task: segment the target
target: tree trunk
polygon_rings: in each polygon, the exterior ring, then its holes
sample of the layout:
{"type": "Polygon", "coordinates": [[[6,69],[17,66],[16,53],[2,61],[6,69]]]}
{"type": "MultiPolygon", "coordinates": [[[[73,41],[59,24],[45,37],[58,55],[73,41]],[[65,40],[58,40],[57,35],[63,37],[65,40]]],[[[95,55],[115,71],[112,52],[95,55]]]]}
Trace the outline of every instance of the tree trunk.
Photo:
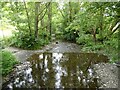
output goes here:
{"type": "Polygon", "coordinates": [[[93,28],[93,39],[96,45],[96,28],[93,28]]]}
{"type": "Polygon", "coordinates": [[[43,31],[44,27],[44,17],[41,21],[41,28],[43,31]]]}
{"type": "Polygon", "coordinates": [[[51,27],[52,25],[52,21],[51,23],[52,19],[52,4],[53,3],[49,2],[50,4],[48,8],[48,23],[49,21],[48,27],[50,35],[51,37],[52,33],[51,27]]]}
{"type": "Polygon", "coordinates": [[[99,25],[100,31],[100,39],[101,43],[103,43],[103,39],[102,41],[103,37],[103,33],[102,35],[103,31],[103,9],[101,5],[100,12],[100,27],[99,25]]]}
{"type": "Polygon", "coordinates": [[[34,26],[35,24],[34,30],[35,28],[35,34],[34,35],[36,40],[38,37],[38,21],[39,23],[38,17],[39,9],[39,5],[40,3],[39,2],[35,2],[35,21],[34,26]]]}
{"type": "Polygon", "coordinates": [[[25,1],[24,0],[24,4],[26,12],[28,25],[30,37],[31,36],[31,32],[32,34],[30,24],[30,20],[27,8],[25,1]]]}
{"type": "Polygon", "coordinates": [[[72,22],[72,9],[71,2],[69,2],[69,22],[72,22]]]}

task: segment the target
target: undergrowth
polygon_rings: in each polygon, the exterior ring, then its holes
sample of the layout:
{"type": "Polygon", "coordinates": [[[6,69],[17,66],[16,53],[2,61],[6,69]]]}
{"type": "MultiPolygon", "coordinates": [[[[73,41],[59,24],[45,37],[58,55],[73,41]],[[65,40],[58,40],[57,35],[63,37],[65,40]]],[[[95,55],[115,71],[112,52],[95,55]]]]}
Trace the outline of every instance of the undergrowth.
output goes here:
{"type": "Polygon", "coordinates": [[[11,52],[3,50],[1,50],[0,53],[1,58],[0,59],[1,59],[0,62],[0,72],[1,70],[0,74],[4,76],[5,76],[9,73],[10,73],[13,68],[14,65],[18,63],[19,63],[15,57],[11,52]]]}

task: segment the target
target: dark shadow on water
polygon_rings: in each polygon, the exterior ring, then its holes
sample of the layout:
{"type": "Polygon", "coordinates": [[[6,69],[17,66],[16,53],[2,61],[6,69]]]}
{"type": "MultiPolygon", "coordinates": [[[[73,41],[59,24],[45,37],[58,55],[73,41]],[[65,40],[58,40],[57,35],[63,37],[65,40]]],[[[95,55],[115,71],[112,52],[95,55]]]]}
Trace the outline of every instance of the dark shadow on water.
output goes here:
{"type": "Polygon", "coordinates": [[[12,85],[11,86],[14,88],[35,88],[99,88],[98,80],[99,79],[94,76],[94,72],[91,66],[91,65],[96,64],[102,62],[108,62],[108,60],[107,56],[102,55],[94,53],[37,53],[28,58],[27,61],[29,61],[31,65],[31,66],[27,68],[21,72],[18,73],[17,77],[16,77],[8,83],[8,86],[12,85]]]}

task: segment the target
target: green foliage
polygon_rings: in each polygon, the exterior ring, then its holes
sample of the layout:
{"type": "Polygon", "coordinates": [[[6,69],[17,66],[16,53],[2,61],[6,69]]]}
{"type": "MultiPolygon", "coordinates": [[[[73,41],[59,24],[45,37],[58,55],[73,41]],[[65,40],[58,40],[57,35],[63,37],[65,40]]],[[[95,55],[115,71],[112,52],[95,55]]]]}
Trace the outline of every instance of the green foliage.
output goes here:
{"type": "Polygon", "coordinates": [[[76,37],[78,37],[78,36],[74,30],[69,31],[71,30],[67,31],[66,30],[65,34],[62,35],[64,35],[64,39],[69,41],[76,42],[76,37]]]}
{"type": "Polygon", "coordinates": [[[46,44],[48,44],[48,42],[49,42],[51,38],[50,35],[48,35],[50,32],[50,25],[51,23],[46,20],[50,19],[50,16],[47,12],[46,14],[47,9],[49,6],[49,4],[47,3],[42,4],[39,2],[38,1],[38,5],[35,9],[36,3],[37,2],[33,3],[29,2],[30,3],[26,2],[22,3],[18,2],[4,2],[6,3],[1,3],[2,7],[3,5],[2,10],[3,14],[1,18],[3,20],[9,20],[9,24],[10,23],[16,28],[16,32],[13,37],[10,38],[10,44],[13,46],[19,47],[25,49],[38,49],[42,46],[46,44]],[[33,13],[34,12],[36,13],[33,13]]]}
{"type": "Polygon", "coordinates": [[[92,42],[93,44],[92,37],[90,34],[85,34],[81,32],[80,34],[79,32],[79,36],[80,37],[76,38],[78,44],[83,45],[87,44],[88,45],[89,44],[90,46],[92,42]]]}
{"type": "MultiPolygon", "coordinates": [[[[52,3],[52,5],[48,5],[51,3],[39,3],[38,1],[38,6],[36,6],[37,4],[29,2],[22,3],[16,2],[9,3],[5,2],[7,3],[1,3],[2,8],[1,10],[3,15],[4,16],[0,18],[3,20],[10,20],[13,26],[14,25],[15,26],[18,33],[14,33],[16,34],[10,39],[11,43],[11,45],[22,48],[27,49],[38,49],[42,46],[48,43],[51,39],[50,33],[55,34],[56,38],[59,39],[64,39],[70,41],[75,42],[81,45],[83,45],[83,50],[96,51],[104,50],[107,54],[112,53],[114,58],[114,51],[116,54],[115,49],[116,51],[118,47],[117,44],[117,36],[113,30],[112,30],[119,21],[119,11],[120,13],[119,6],[120,2],[85,2],[79,3],[74,2],[64,3],[63,8],[59,8],[61,7],[56,3],[52,3]],[[52,10],[50,9],[51,7],[49,6],[52,6],[52,10]],[[114,33],[111,35],[112,31],[114,33]]],[[[3,40],[3,45],[5,45],[10,41],[5,40],[3,40]]]]}
{"type": "Polygon", "coordinates": [[[55,38],[58,39],[63,39],[63,32],[56,31],[55,38]]]}
{"type": "MultiPolygon", "coordinates": [[[[119,17],[118,4],[120,3],[109,2],[111,3],[105,2],[104,3],[98,2],[94,2],[90,3],[86,2],[87,3],[80,4],[80,10],[77,14],[71,13],[70,12],[70,8],[74,9],[74,6],[73,6],[69,4],[66,5],[64,10],[64,14],[66,18],[64,18],[62,22],[63,22],[64,29],[63,30],[63,37],[67,40],[74,41],[81,45],[83,45],[83,51],[104,51],[104,53],[108,55],[113,63],[116,59],[117,61],[118,45],[117,35],[118,36],[115,32],[111,37],[110,34],[111,33],[113,28],[119,20],[118,17],[119,17]],[[70,22],[69,19],[70,19],[69,17],[70,15],[75,18],[70,22]],[[77,32],[77,38],[74,34],[74,32],[77,32]],[[68,10],[69,12],[66,11],[68,10]],[[72,7],[69,7],[70,6],[72,7]]],[[[118,31],[117,29],[116,31],[118,31]]]]}
{"type": "Polygon", "coordinates": [[[67,26],[63,32],[64,39],[69,41],[76,42],[76,38],[78,37],[78,27],[79,29],[78,25],[77,25],[73,23],[71,23],[68,27],[67,26]]]}
{"type": "Polygon", "coordinates": [[[1,46],[0,44],[1,48],[5,48],[5,47],[9,46],[11,41],[10,42],[10,38],[4,37],[6,38],[0,38],[0,42],[1,46]]]}
{"type": "Polygon", "coordinates": [[[105,40],[103,44],[97,42],[96,44],[91,42],[86,43],[83,47],[82,50],[83,51],[92,51],[100,53],[102,50],[102,53],[106,54],[109,58],[110,59],[110,63],[111,61],[112,63],[118,60],[118,49],[119,51],[118,46],[118,37],[117,39],[118,34],[115,34],[107,40],[105,40]]]}
{"type": "Polygon", "coordinates": [[[105,50],[105,52],[109,57],[110,59],[110,63],[111,61],[112,63],[118,60],[119,59],[118,56],[118,50],[119,52],[118,45],[119,45],[118,42],[118,33],[115,33],[111,38],[110,37],[108,41],[107,39],[104,43],[105,48],[104,46],[105,50]]]}
{"type": "Polygon", "coordinates": [[[82,49],[82,51],[93,51],[97,52],[104,49],[104,45],[100,44],[90,43],[92,44],[88,45],[86,44],[82,49]]]}
{"type": "Polygon", "coordinates": [[[49,39],[44,38],[44,36],[45,36],[47,35],[43,34],[42,33],[43,37],[41,35],[41,38],[35,39],[34,36],[29,36],[31,35],[25,34],[21,35],[20,33],[16,33],[15,36],[11,37],[11,46],[14,46],[25,49],[40,49],[41,47],[42,46],[49,43],[49,39]]]}
{"type": "Polygon", "coordinates": [[[1,60],[0,60],[0,64],[1,68],[0,66],[0,71],[2,71],[2,75],[7,75],[9,72],[10,74],[10,72],[15,64],[19,63],[18,62],[15,57],[16,56],[13,56],[11,52],[3,50],[1,52],[0,50],[0,54],[2,57],[0,59],[3,59],[1,60]]]}

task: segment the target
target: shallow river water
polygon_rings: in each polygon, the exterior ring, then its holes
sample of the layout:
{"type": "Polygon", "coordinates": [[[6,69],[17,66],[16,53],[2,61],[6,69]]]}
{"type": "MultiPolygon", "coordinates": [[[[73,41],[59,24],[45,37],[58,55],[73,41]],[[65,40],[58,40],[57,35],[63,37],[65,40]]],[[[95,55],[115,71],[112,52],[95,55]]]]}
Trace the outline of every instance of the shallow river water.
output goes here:
{"type": "Polygon", "coordinates": [[[55,53],[45,52],[43,53],[37,53],[32,55],[27,59],[27,63],[29,63],[25,69],[18,70],[13,78],[3,86],[3,89],[10,88],[99,88],[99,81],[98,77],[94,76],[94,71],[92,67],[92,65],[102,62],[108,62],[108,57],[100,54],[92,53],[55,53]]]}

